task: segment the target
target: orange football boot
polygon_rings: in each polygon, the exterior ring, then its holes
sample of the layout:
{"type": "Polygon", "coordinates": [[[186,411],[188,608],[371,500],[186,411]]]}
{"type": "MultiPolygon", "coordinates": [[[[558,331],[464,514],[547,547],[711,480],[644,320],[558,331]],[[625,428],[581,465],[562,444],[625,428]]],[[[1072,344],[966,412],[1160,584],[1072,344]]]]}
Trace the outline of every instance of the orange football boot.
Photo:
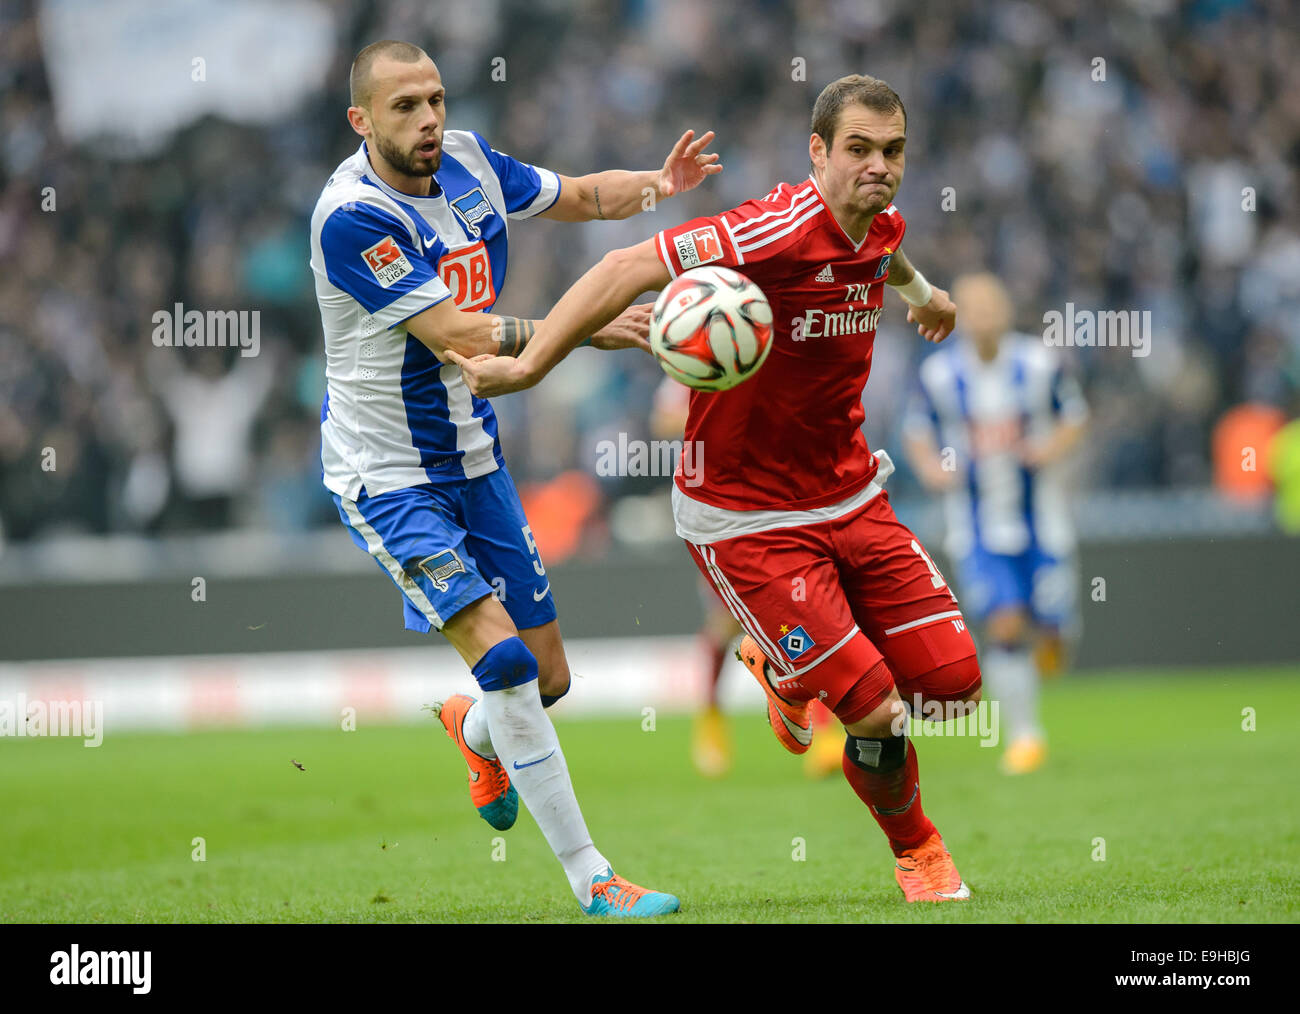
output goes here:
{"type": "Polygon", "coordinates": [[[907,902],[929,901],[934,902],[970,899],[970,893],[937,832],[921,844],[896,856],[895,875],[907,902]]]}
{"type": "Polygon", "coordinates": [[[497,830],[509,830],[516,821],[519,803],[517,793],[503,765],[496,758],[484,758],[466,744],[463,733],[464,717],[475,699],[463,694],[454,694],[444,702],[436,703],[429,708],[439,719],[447,733],[460,750],[469,767],[468,778],[471,800],[480,816],[497,830]]]}
{"type": "Polygon", "coordinates": [[[813,727],[808,704],[804,702],[791,702],[780,696],[775,689],[770,676],[771,668],[755,640],[748,633],[742,640],[736,656],[755,678],[768,698],[768,720],[776,738],[791,753],[804,754],[812,743],[813,727]]]}

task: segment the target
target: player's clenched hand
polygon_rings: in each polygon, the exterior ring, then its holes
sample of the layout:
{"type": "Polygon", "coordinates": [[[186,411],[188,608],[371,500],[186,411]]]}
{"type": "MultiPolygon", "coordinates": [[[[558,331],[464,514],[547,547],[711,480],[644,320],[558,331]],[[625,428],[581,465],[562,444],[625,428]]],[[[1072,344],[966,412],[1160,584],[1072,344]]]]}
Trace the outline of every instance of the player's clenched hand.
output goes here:
{"type": "Polygon", "coordinates": [[[665,162],[658,179],[658,189],[661,196],[668,197],[687,191],[699,185],[706,176],[722,172],[722,167],[718,161],[720,157],[717,153],[702,153],[702,149],[714,138],[714,132],[710,131],[693,141],[694,130],[687,130],[677,142],[665,162]]]}
{"type": "Polygon", "coordinates": [[[606,326],[592,335],[591,342],[592,347],[603,350],[614,350],[626,348],[640,348],[647,353],[651,351],[648,339],[652,303],[631,305],[606,326]]]}
{"type": "Polygon", "coordinates": [[[516,358],[483,354],[468,359],[448,348],[443,354],[444,358],[460,368],[466,383],[473,395],[483,398],[489,398],[522,390],[533,385],[516,358]]]}
{"type": "Polygon", "coordinates": [[[956,308],[946,291],[933,286],[931,300],[923,307],[912,306],[907,315],[907,321],[918,324],[918,333],[927,341],[937,343],[943,341],[952,331],[955,326],[956,308]]]}

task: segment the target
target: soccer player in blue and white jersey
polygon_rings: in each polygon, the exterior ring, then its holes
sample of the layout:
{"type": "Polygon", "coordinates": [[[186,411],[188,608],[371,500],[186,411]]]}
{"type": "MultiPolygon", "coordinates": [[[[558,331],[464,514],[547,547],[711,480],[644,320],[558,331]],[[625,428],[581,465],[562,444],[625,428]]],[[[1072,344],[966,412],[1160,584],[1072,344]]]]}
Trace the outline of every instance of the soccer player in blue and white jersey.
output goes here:
{"type": "MultiPolygon", "coordinates": [[[[385,40],[362,49],[351,68],[349,122],[364,143],[331,174],[311,219],[311,260],[325,335],[327,391],[321,422],[323,477],[356,544],[371,554],[403,593],[406,628],[441,631],[469,666],[482,691],[480,700],[457,694],[439,706],[439,717],[470,765],[471,800],[495,829],[512,827],[521,797],[555,853],[583,910],[591,915],[648,916],[677,910],[678,899],[624,881],[594,846],[574,794],[563,753],[545,708],[568,692],[570,676],[548,579],[502,455],[492,406],[473,395],[445,353],[518,355],[538,322],[492,313],[506,273],[508,220],[540,215],[565,221],[626,218],[655,200],[689,189],[720,169],[717,155],[702,153],[712,134],[681,138],[660,170],[633,172],[614,170],[571,179],[518,161],[493,149],[475,132],[446,130],[445,90],[432,59],[411,44],[385,40]]],[[[647,348],[648,306],[634,307],[590,339],[598,349],[647,348]]]]}
{"type": "Polygon", "coordinates": [[[1063,371],[1056,352],[1038,338],[1010,331],[1013,305],[1003,284],[991,274],[977,274],[954,282],[953,300],[961,309],[957,342],[942,347],[922,361],[917,394],[904,420],[904,445],[915,470],[928,489],[945,492],[948,555],[956,563],[965,614],[981,623],[986,644],[981,653],[986,684],[998,702],[1008,735],[1002,766],[1007,773],[1027,773],[1043,764],[1047,745],[1038,714],[1039,662],[1060,658],[1062,634],[1072,633],[1077,624],[1074,537],[1065,487],[1065,460],[1083,435],[1089,411],[1076,382],[1063,371]]]}

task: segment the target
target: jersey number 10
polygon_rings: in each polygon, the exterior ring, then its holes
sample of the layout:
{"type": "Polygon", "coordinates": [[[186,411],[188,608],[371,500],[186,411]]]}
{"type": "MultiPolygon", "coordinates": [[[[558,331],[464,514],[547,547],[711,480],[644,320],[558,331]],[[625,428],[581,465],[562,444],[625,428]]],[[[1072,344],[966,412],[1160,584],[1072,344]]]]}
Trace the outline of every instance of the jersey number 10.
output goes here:
{"type": "Polygon", "coordinates": [[[914,538],[911,542],[911,548],[919,555],[926,565],[931,575],[931,582],[934,589],[947,589],[953,601],[957,601],[955,594],[948,586],[932,560],[920,545],[914,538]]]}

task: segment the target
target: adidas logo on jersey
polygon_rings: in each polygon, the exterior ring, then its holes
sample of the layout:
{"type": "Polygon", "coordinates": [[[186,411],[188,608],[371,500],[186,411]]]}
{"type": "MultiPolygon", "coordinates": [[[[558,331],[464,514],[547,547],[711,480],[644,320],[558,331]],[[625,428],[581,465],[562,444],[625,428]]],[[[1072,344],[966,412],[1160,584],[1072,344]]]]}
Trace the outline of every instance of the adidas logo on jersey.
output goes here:
{"type": "Polygon", "coordinates": [[[814,281],[819,282],[834,283],[835,279],[831,267],[828,262],[823,269],[815,276],[814,281]]]}

